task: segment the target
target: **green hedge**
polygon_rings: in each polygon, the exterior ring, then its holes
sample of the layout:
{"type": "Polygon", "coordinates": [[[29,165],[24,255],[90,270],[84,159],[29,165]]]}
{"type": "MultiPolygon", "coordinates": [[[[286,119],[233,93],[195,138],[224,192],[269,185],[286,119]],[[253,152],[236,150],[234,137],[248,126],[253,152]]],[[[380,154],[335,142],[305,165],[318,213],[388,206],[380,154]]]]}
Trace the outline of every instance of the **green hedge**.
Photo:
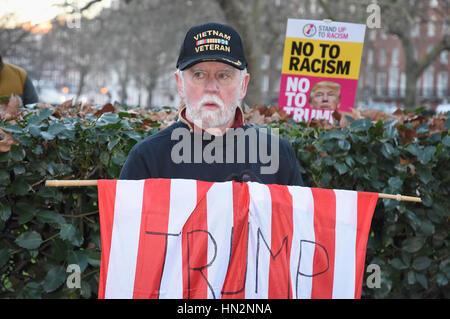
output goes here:
{"type": "MultiPolygon", "coordinates": [[[[113,179],[117,177],[129,151],[135,143],[159,130],[160,123],[127,112],[65,116],[48,108],[40,110],[22,110],[22,116],[15,121],[0,121],[0,127],[17,141],[8,152],[0,152],[0,298],[97,298],[100,258],[100,234],[98,213],[97,192],[94,187],[74,188],[52,188],[43,186],[46,179],[113,179]],[[70,272],[66,272],[68,264],[78,264],[81,269],[81,289],[67,287],[66,280],[70,272]]],[[[308,186],[360,190],[417,196],[423,199],[423,204],[379,200],[374,216],[368,246],[366,264],[378,264],[381,270],[381,288],[363,287],[363,298],[449,298],[450,263],[448,234],[450,210],[450,119],[445,120],[445,129],[433,134],[429,134],[429,124],[424,124],[416,129],[409,124],[399,125],[394,122],[373,122],[369,119],[354,120],[347,118],[351,125],[339,129],[327,130],[287,121],[270,124],[280,128],[280,135],[289,140],[296,149],[305,182],[308,186]],[[414,130],[419,136],[411,142],[405,143],[399,131],[414,130]]]]}

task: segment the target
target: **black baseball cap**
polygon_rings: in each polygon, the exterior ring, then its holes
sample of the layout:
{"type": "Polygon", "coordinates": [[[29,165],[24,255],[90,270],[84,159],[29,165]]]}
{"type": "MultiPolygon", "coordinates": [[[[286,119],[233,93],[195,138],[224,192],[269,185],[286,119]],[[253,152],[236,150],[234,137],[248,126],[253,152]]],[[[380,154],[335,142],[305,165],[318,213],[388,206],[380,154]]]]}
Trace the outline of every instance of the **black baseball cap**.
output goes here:
{"type": "Polygon", "coordinates": [[[182,44],[179,55],[176,67],[181,70],[183,70],[197,63],[209,61],[216,61],[228,64],[238,69],[242,70],[247,67],[247,62],[242,44],[241,38],[237,32],[230,26],[223,24],[213,22],[195,26],[189,29],[182,44]]]}

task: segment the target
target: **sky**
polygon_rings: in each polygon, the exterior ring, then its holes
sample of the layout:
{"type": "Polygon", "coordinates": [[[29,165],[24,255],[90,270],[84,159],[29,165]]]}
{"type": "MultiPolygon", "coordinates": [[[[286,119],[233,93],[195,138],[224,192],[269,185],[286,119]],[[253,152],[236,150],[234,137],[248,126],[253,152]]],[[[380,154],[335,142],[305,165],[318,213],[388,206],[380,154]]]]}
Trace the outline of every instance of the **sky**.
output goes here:
{"type": "MultiPolygon", "coordinates": [[[[0,18],[6,14],[11,13],[15,13],[15,21],[18,25],[29,21],[33,25],[45,22],[60,14],[64,13],[64,10],[55,6],[58,4],[64,3],[64,0],[0,0],[0,18]]],[[[112,1],[113,0],[103,0],[102,2],[92,6],[89,14],[96,14],[103,7],[110,6],[112,1]]],[[[65,0],[81,8],[89,1],[87,0],[65,0]]]]}

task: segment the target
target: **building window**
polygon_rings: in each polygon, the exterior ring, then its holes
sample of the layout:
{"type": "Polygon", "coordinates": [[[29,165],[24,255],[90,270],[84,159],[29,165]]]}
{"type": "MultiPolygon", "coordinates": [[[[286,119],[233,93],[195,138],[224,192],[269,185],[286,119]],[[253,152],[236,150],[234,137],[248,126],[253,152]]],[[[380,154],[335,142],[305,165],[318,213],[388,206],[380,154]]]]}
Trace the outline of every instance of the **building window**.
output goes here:
{"type": "Polygon", "coordinates": [[[400,96],[405,97],[406,95],[406,75],[403,71],[400,76],[400,96]]]}
{"type": "Polygon", "coordinates": [[[392,66],[398,66],[399,64],[399,49],[398,47],[394,47],[393,51],[392,52],[391,62],[392,66]]]}
{"type": "Polygon", "coordinates": [[[423,81],[423,96],[429,97],[433,95],[434,75],[434,68],[431,66],[427,68],[424,74],[423,81]]]}
{"type": "Polygon", "coordinates": [[[432,37],[435,36],[435,23],[433,21],[429,21],[431,22],[428,22],[428,36],[432,37]]]}
{"type": "Polygon", "coordinates": [[[317,5],[316,0],[312,0],[310,4],[310,12],[311,14],[315,14],[317,11],[317,5]]]}
{"type": "Polygon", "coordinates": [[[442,51],[440,55],[440,62],[443,64],[448,64],[448,51],[446,50],[444,51],[442,51]]]}
{"type": "Polygon", "coordinates": [[[261,68],[263,70],[267,70],[269,68],[270,62],[270,55],[266,55],[268,54],[264,55],[263,55],[262,59],[261,68]]]}
{"type": "Polygon", "coordinates": [[[445,98],[447,96],[448,84],[448,72],[444,71],[438,73],[437,86],[437,96],[441,98],[445,98]]]}
{"type": "Polygon", "coordinates": [[[442,24],[442,32],[441,30],[442,35],[449,35],[450,33],[450,29],[447,23],[446,22],[445,20],[442,24]]]}
{"type": "Polygon", "coordinates": [[[371,68],[367,66],[366,68],[365,77],[365,85],[370,89],[372,89],[374,86],[374,79],[375,75],[372,68],[371,68]]]}
{"type": "Polygon", "coordinates": [[[415,19],[415,22],[413,26],[410,30],[411,37],[418,37],[420,33],[420,21],[417,19],[415,19]]]}
{"type": "Polygon", "coordinates": [[[386,59],[387,61],[386,54],[386,50],[382,48],[382,49],[379,50],[379,54],[378,65],[381,66],[385,66],[386,64],[386,59]]]}
{"type": "Polygon", "coordinates": [[[264,75],[262,78],[261,85],[262,92],[268,92],[269,90],[269,77],[268,75],[264,75]]]}
{"type": "Polygon", "coordinates": [[[374,59],[374,54],[373,49],[369,49],[367,53],[367,64],[369,65],[373,65],[374,59]]]}
{"type": "Polygon", "coordinates": [[[389,95],[393,97],[397,96],[398,92],[399,73],[399,69],[396,67],[391,67],[389,71],[389,92],[388,90],[389,95]]]}
{"type": "Polygon", "coordinates": [[[351,14],[354,14],[356,11],[356,6],[353,4],[352,3],[349,7],[349,10],[351,14]]]}
{"type": "Polygon", "coordinates": [[[377,74],[376,85],[376,95],[379,96],[384,96],[386,92],[386,73],[383,73],[381,72],[377,74]]]}

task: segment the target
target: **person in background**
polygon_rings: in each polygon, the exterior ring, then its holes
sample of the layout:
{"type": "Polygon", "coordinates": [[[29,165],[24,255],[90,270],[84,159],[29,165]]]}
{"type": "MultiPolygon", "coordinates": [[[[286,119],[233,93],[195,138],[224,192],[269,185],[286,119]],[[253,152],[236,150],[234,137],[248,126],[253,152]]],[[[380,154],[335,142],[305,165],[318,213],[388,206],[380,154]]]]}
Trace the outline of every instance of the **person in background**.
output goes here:
{"type": "Polygon", "coordinates": [[[330,81],[322,81],[317,83],[312,87],[309,99],[309,102],[312,108],[329,109],[337,110],[340,106],[341,100],[340,93],[341,95],[341,86],[337,83],[330,81]]]}
{"type": "Polygon", "coordinates": [[[13,94],[20,96],[24,105],[35,103],[37,103],[39,98],[34,86],[30,78],[25,70],[17,66],[4,62],[0,54],[0,96],[9,96],[13,94]]]}

